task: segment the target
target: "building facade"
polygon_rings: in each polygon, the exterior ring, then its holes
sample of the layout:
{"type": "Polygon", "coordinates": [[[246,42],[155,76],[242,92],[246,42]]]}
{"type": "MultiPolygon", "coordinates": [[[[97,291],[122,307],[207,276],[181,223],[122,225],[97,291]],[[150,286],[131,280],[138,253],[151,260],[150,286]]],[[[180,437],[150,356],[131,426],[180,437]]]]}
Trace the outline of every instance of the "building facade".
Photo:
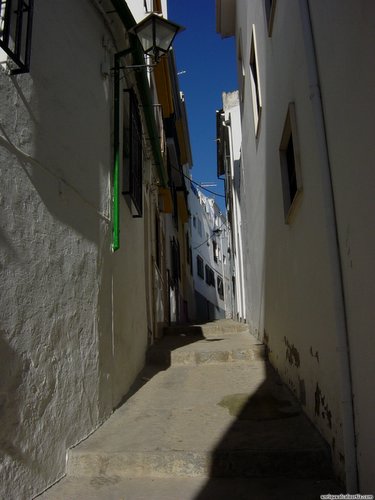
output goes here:
{"type": "Polygon", "coordinates": [[[375,38],[372,20],[375,14],[375,4],[366,1],[346,2],[315,0],[271,1],[217,0],[217,29],[223,36],[236,36],[242,138],[241,161],[241,205],[243,250],[246,292],[246,318],[253,332],[267,343],[271,362],[301,402],[306,413],[330,445],[336,472],[351,493],[371,493],[375,488],[373,472],[375,395],[368,381],[374,378],[375,342],[373,332],[375,321],[372,299],[375,285],[373,259],[375,252],[374,223],[375,183],[372,161],[374,154],[372,127],[375,104],[374,88],[375,74],[371,51],[375,38]]]}
{"type": "Polygon", "coordinates": [[[232,317],[232,293],[230,279],[231,253],[228,226],[226,218],[221,212],[214,199],[204,195],[200,189],[191,184],[189,195],[189,206],[191,214],[191,231],[192,253],[196,313],[194,319],[198,322],[205,322],[227,317],[232,317]]]}
{"type": "MultiPolygon", "coordinates": [[[[12,11],[9,0],[0,6],[1,40],[0,102],[1,106],[0,159],[2,175],[0,198],[1,279],[0,336],[0,447],[4,455],[0,475],[0,498],[32,498],[65,474],[67,450],[85,438],[105,420],[119,404],[144,364],[146,349],[161,333],[161,327],[172,319],[168,308],[170,291],[175,285],[166,278],[173,273],[173,259],[167,251],[168,204],[173,195],[168,170],[170,159],[169,138],[173,136],[174,147],[179,151],[178,168],[189,165],[189,140],[181,95],[168,97],[180,114],[166,131],[166,111],[159,76],[147,68],[132,68],[146,62],[140,46],[129,30],[153,10],[167,14],[166,2],[106,0],[24,2],[24,9],[12,11]]],[[[174,80],[173,64],[166,59],[159,70],[174,80]]],[[[189,284],[179,284],[180,296],[188,303],[189,284]]],[[[181,219],[186,204],[179,193],[181,219]]],[[[175,231],[174,240],[183,244],[182,235],[175,231]]]]}
{"type": "Polygon", "coordinates": [[[241,124],[239,97],[238,90],[230,93],[222,93],[223,109],[216,111],[217,145],[217,174],[219,178],[223,177],[225,185],[226,206],[230,241],[230,247],[232,251],[232,269],[231,273],[232,287],[232,317],[242,322],[246,322],[246,297],[244,277],[243,258],[242,231],[241,200],[241,124]]]}

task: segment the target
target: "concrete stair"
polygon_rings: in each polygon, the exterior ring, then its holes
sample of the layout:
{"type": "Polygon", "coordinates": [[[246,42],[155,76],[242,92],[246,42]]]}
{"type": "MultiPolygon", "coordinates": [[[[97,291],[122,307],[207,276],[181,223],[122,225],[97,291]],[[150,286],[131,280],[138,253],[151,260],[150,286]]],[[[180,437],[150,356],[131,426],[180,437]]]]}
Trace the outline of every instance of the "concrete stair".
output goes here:
{"type": "Polygon", "coordinates": [[[69,452],[67,477],[43,495],[44,499],[77,498],[115,498],[138,499],[145,498],[158,499],[275,498],[317,498],[318,494],[338,491],[337,485],[333,483],[329,448],[301,411],[300,407],[266,361],[264,346],[250,335],[245,325],[225,320],[206,325],[168,329],[164,338],[149,351],[147,370],[141,374],[138,390],[93,435],[69,452]],[[249,489],[256,492],[256,496],[247,496],[249,489]],[[74,487],[83,490],[74,497],[74,487]],[[120,490],[124,496],[116,496],[120,490]],[[275,480],[279,487],[273,487],[275,480]]]}

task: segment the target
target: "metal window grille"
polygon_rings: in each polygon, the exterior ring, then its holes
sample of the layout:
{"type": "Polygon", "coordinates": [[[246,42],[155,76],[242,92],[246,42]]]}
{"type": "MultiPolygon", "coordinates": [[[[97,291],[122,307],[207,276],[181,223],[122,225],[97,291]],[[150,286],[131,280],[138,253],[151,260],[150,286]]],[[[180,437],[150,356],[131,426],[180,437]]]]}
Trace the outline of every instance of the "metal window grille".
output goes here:
{"type": "Polygon", "coordinates": [[[135,217],[142,217],[143,209],[142,160],[142,126],[137,99],[133,90],[126,90],[129,97],[129,105],[128,126],[124,128],[128,135],[124,137],[125,158],[124,167],[125,165],[123,194],[129,196],[132,202],[136,212],[135,217]]]}
{"type": "Polygon", "coordinates": [[[30,62],[32,26],[33,8],[34,0],[0,0],[0,47],[7,55],[10,58],[11,74],[17,74],[29,72],[30,62]]]}

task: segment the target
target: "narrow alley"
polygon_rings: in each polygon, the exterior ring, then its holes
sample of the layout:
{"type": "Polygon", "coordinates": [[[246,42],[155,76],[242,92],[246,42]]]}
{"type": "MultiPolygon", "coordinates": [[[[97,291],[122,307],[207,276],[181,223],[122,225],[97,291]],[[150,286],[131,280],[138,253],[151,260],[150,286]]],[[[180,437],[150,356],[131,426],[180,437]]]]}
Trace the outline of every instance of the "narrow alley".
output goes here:
{"type": "Polygon", "coordinates": [[[375,152],[374,129],[375,103],[375,0],[0,0],[0,500],[311,500],[334,493],[350,498],[375,498],[375,392],[371,381],[375,381],[375,152]]]}
{"type": "Polygon", "coordinates": [[[226,500],[231,498],[240,500],[315,499],[321,494],[340,491],[333,480],[329,448],[301,411],[299,404],[285,387],[267,362],[265,346],[250,335],[245,325],[226,319],[198,326],[169,328],[166,336],[149,351],[149,362],[141,374],[130,398],[91,436],[69,452],[67,476],[39,498],[43,500],[147,500],[226,500]]]}

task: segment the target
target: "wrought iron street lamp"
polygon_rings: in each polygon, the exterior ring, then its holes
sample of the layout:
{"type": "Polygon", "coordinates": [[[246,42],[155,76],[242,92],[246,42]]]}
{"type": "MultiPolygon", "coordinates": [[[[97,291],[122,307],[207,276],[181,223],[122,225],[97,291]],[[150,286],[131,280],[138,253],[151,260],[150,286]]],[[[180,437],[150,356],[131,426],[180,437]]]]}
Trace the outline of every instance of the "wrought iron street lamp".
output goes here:
{"type": "Polygon", "coordinates": [[[137,36],[142,46],[144,53],[152,57],[155,63],[157,63],[162,55],[168,52],[177,33],[185,29],[181,26],[175,23],[165,19],[156,13],[152,13],[144,19],[130,30],[133,33],[137,36]]]}

